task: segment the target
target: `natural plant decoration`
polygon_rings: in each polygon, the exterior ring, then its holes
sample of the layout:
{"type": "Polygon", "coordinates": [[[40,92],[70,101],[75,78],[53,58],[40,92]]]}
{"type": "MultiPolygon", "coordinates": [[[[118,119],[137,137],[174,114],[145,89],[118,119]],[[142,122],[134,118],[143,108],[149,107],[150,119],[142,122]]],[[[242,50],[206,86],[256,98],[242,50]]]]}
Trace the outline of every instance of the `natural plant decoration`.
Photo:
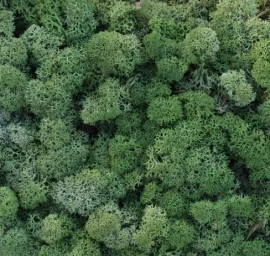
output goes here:
{"type": "Polygon", "coordinates": [[[0,4],[0,256],[7,256],[219,256],[270,256],[270,19],[270,1],[265,0],[26,0],[2,0],[0,4]]]}

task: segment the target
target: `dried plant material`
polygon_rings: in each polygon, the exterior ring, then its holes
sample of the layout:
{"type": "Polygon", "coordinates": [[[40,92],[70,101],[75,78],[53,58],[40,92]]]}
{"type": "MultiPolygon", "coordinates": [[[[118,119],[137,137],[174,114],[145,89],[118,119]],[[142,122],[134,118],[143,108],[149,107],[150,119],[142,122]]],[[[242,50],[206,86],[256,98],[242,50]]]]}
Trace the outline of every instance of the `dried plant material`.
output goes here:
{"type": "Polygon", "coordinates": [[[137,10],[141,9],[142,1],[143,0],[139,0],[141,1],[135,2],[135,7],[137,10]]]}

